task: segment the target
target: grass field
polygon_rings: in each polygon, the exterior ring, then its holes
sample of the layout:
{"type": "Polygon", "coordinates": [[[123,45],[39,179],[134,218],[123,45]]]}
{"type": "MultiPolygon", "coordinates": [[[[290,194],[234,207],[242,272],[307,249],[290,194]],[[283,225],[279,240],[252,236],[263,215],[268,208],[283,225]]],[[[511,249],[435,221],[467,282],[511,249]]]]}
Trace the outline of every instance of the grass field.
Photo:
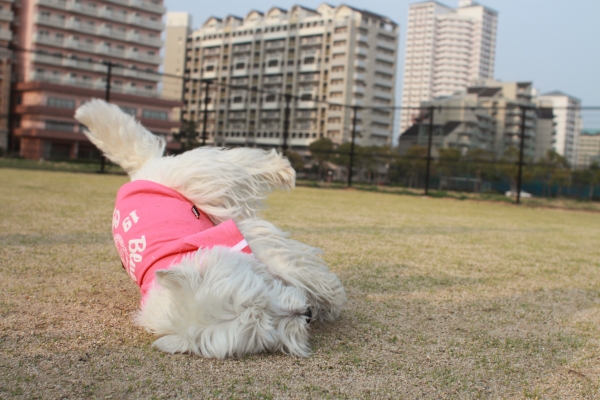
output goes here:
{"type": "Polygon", "coordinates": [[[598,398],[600,383],[600,213],[517,207],[509,204],[330,189],[299,188],[289,193],[275,193],[270,199],[266,217],[292,233],[293,237],[323,248],[326,259],[345,285],[349,300],[340,320],[328,325],[314,325],[311,343],[315,354],[305,360],[276,354],[261,354],[238,360],[217,361],[184,355],[166,355],[150,348],[153,337],[132,325],[131,318],[139,303],[138,289],[123,272],[111,239],[110,224],[115,193],[126,177],[0,169],[0,398],[169,398],[173,397],[216,398],[598,398]]]}

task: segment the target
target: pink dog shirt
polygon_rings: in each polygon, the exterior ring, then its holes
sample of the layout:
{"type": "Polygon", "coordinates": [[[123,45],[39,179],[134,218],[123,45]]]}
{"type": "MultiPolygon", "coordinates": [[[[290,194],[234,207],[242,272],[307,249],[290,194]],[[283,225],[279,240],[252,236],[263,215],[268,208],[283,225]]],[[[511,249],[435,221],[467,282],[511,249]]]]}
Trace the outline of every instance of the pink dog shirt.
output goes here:
{"type": "Polygon", "coordinates": [[[229,247],[233,250],[251,254],[249,246],[233,221],[229,220],[217,226],[205,214],[201,212],[186,198],[171,188],[150,181],[136,180],[122,186],[118,192],[112,223],[114,241],[125,269],[129,275],[140,287],[142,294],[142,302],[154,279],[156,270],[166,269],[181,261],[182,257],[199,249],[207,249],[217,246],[229,247]]]}

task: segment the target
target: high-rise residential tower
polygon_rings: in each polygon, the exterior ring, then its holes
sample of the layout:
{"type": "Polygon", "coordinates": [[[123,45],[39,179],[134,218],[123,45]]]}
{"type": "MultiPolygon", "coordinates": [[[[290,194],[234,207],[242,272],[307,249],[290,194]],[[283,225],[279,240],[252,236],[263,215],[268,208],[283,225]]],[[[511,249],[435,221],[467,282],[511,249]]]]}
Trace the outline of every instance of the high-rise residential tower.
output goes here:
{"type": "Polygon", "coordinates": [[[553,149],[559,154],[566,158],[569,163],[574,166],[577,164],[577,153],[579,136],[582,128],[581,101],[574,97],[559,91],[554,91],[540,96],[540,99],[548,101],[552,103],[556,126],[555,127],[555,135],[553,143],[553,149]]]}
{"type": "Polygon", "coordinates": [[[105,98],[109,74],[107,64],[111,63],[110,80],[110,101],[119,104],[123,110],[136,116],[152,132],[165,135],[180,124],[171,120],[172,108],[180,103],[162,99],[158,85],[162,77],[157,72],[162,61],[160,54],[162,45],[161,34],[164,27],[162,17],[166,10],[161,0],[20,0],[17,9],[18,24],[15,30],[18,48],[15,52],[17,81],[13,86],[13,134],[15,146],[13,150],[28,158],[92,158],[98,156],[98,152],[82,133],[79,124],[72,118],[76,107],[92,97],[105,98]]]}
{"type": "MultiPolygon", "coordinates": [[[[202,132],[204,87],[206,79],[211,81],[207,120],[208,142],[227,146],[246,145],[265,147],[278,147],[286,145],[295,150],[306,149],[311,142],[325,136],[337,144],[350,140],[353,110],[341,105],[393,107],[399,29],[397,24],[386,17],[344,5],[335,7],[325,3],[316,9],[294,6],[287,10],[274,7],[267,12],[251,11],[243,17],[210,18],[188,38],[186,71],[191,79],[184,88],[185,108],[183,112],[184,120],[198,121],[198,131],[202,132]],[[290,103],[289,136],[284,145],[285,93],[294,96],[290,103]],[[244,89],[249,87],[257,89],[252,91],[244,89]]],[[[357,113],[357,141],[362,144],[382,145],[392,143],[393,112],[390,108],[374,111],[357,113]]]]}
{"type": "Polygon", "coordinates": [[[497,12],[470,0],[459,0],[459,8],[452,8],[435,1],[426,1],[410,5],[408,18],[402,100],[402,107],[406,107],[401,113],[400,134],[409,128],[419,114],[421,102],[430,101],[440,97],[453,95],[457,92],[464,91],[471,82],[480,79],[493,79],[494,68],[497,16],[497,12]]]}
{"type": "Polygon", "coordinates": [[[183,91],[183,81],[186,59],[186,41],[192,30],[192,18],[190,14],[186,12],[168,12],[166,15],[165,55],[164,66],[163,70],[165,74],[162,93],[165,98],[176,99],[181,99],[183,91]]]}

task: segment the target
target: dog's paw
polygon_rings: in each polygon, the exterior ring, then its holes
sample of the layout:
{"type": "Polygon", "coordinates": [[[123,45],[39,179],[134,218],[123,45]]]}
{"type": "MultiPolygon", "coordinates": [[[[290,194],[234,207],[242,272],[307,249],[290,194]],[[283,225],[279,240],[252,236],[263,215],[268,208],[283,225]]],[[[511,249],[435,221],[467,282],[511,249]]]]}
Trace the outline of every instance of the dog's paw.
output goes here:
{"type": "Polygon", "coordinates": [[[152,346],[163,352],[174,354],[175,353],[185,353],[191,351],[190,346],[188,342],[182,337],[176,334],[170,334],[172,335],[167,335],[160,338],[155,341],[152,346]]]}

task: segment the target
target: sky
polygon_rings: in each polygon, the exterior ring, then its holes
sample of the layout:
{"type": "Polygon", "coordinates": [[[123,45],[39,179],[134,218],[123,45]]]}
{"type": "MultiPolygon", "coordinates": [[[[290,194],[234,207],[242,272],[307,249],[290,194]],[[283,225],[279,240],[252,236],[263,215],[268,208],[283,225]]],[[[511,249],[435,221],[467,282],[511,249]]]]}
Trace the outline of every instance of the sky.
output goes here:
{"type": "MultiPolygon", "coordinates": [[[[504,81],[532,81],[535,87],[542,93],[558,90],[580,99],[583,106],[600,106],[600,0],[481,0],[477,2],[498,11],[498,24],[496,50],[495,78],[504,81]]],[[[224,17],[229,14],[243,16],[252,9],[267,11],[272,5],[287,9],[296,3],[313,9],[324,2],[316,0],[264,0],[242,1],[225,0],[215,1],[164,0],[168,11],[185,11],[191,13],[193,18],[193,28],[197,28],[211,16],[224,17]]],[[[393,0],[349,0],[344,3],[359,9],[365,9],[389,17],[400,25],[400,42],[398,58],[397,85],[396,95],[398,106],[401,93],[404,59],[408,5],[419,1],[393,0]]],[[[458,0],[441,0],[440,3],[453,7],[458,7],[458,0]]],[[[328,4],[337,5],[334,1],[328,0],[328,4]]]]}

